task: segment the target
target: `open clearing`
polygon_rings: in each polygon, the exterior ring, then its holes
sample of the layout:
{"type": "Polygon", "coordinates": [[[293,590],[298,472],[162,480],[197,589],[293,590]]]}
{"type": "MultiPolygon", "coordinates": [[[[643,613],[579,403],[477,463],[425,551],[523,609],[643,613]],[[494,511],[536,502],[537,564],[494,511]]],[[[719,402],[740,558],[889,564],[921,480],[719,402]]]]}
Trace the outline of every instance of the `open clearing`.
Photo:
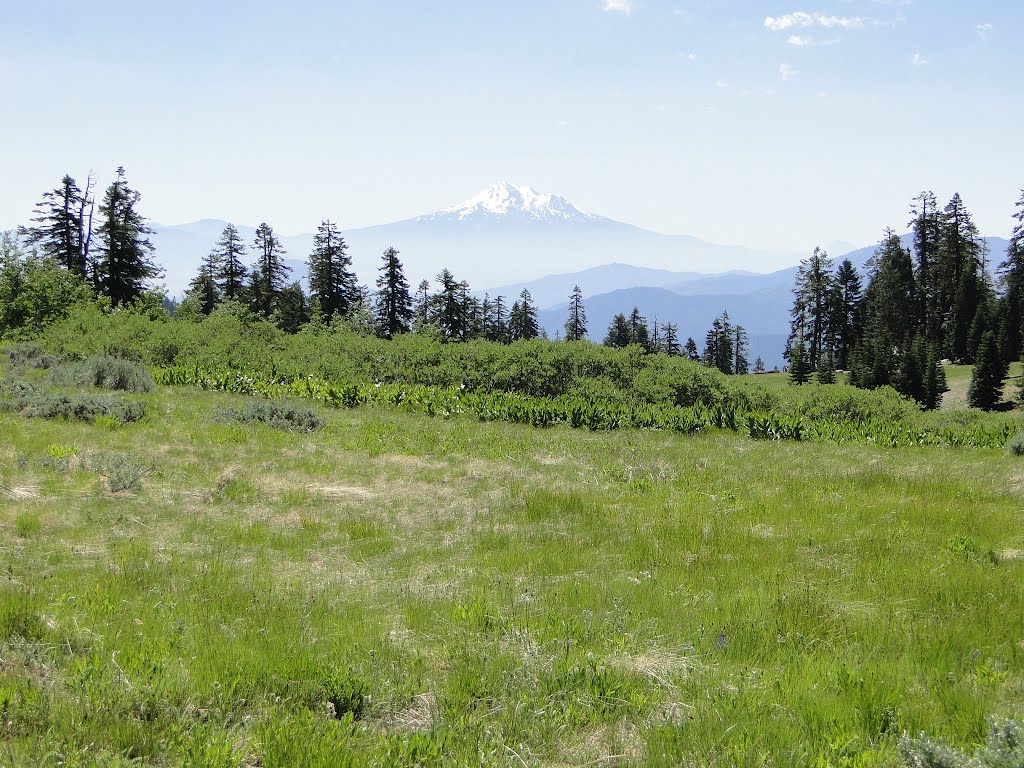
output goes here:
{"type": "Polygon", "coordinates": [[[690,437],[638,431],[603,433],[428,418],[385,409],[322,410],[328,426],[310,435],[223,421],[217,413],[244,400],[223,394],[164,388],[148,396],[145,420],[121,427],[0,415],[0,765],[315,766],[358,765],[779,765],[860,766],[896,764],[898,735],[923,730],[965,747],[983,740],[990,716],[1021,716],[1024,693],[1024,462],[997,451],[758,442],[723,432],[690,437]],[[137,489],[113,493],[97,458],[118,454],[140,469],[137,489]]]}

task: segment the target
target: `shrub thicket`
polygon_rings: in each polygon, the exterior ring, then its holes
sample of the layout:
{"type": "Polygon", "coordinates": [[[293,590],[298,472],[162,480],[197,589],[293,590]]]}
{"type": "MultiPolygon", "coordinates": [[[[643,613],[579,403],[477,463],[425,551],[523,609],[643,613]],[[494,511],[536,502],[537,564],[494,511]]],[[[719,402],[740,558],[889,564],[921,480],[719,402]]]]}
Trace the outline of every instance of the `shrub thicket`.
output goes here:
{"type": "Polygon", "coordinates": [[[156,387],[151,375],[142,364],[106,355],[100,355],[81,362],[55,368],[52,375],[53,382],[60,385],[91,386],[107,389],[137,393],[151,392],[156,387]]]}
{"type": "Polygon", "coordinates": [[[145,403],[122,400],[106,396],[77,393],[67,394],[37,392],[19,397],[0,403],[0,407],[14,411],[27,418],[70,418],[86,421],[94,421],[100,417],[109,417],[122,424],[137,421],[145,415],[145,403]]]}
{"type": "Polygon", "coordinates": [[[243,422],[259,422],[278,429],[311,432],[323,427],[326,421],[313,409],[281,401],[255,401],[247,404],[242,409],[232,409],[225,411],[223,415],[232,420],[243,422]]]}

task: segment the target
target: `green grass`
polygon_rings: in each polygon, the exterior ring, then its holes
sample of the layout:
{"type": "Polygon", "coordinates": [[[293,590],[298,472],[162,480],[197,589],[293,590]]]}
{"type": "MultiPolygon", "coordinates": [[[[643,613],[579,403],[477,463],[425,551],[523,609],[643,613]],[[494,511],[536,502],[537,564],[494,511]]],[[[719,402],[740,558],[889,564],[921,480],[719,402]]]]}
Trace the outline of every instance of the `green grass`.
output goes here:
{"type": "Polygon", "coordinates": [[[243,397],[163,386],[133,397],[146,404],[146,417],[128,425],[33,419],[0,410],[0,766],[630,765],[868,766],[897,764],[899,736],[924,730],[968,752],[987,737],[989,717],[1024,715],[1024,562],[1020,516],[1024,463],[998,450],[760,442],[715,430],[693,437],[635,430],[600,432],[432,418],[385,408],[321,409],[324,427],[314,432],[284,431],[259,423],[224,422],[218,414],[247,405],[243,397]],[[138,481],[115,491],[109,479],[120,466],[138,481]]]}

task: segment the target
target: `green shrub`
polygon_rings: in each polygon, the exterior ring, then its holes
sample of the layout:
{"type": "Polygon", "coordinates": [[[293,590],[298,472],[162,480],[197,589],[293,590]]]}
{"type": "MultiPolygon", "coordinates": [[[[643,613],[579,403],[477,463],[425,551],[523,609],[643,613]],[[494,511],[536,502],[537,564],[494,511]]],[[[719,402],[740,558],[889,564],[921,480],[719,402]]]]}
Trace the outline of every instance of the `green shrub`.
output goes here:
{"type": "Polygon", "coordinates": [[[91,358],[79,363],[54,370],[52,377],[55,384],[82,386],[93,386],[107,389],[137,393],[150,392],[156,387],[152,377],[142,364],[123,359],[104,355],[91,358]]]}
{"type": "Polygon", "coordinates": [[[322,686],[323,699],[332,706],[334,717],[341,719],[350,713],[354,719],[358,719],[365,714],[367,703],[367,684],[350,669],[346,672],[334,671],[325,676],[322,686]]]}
{"type": "Polygon", "coordinates": [[[1020,456],[1024,455],[1024,432],[1019,432],[1006,443],[1005,450],[1011,455],[1016,456],[1020,456]]]}
{"type": "Polygon", "coordinates": [[[49,369],[58,363],[60,359],[55,356],[47,354],[42,346],[35,342],[27,342],[9,347],[6,351],[10,361],[14,366],[27,365],[39,369],[49,369]]]}
{"type": "Polygon", "coordinates": [[[917,739],[902,736],[899,747],[906,768],[1021,768],[1024,764],[1024,727],[1018,721],[1008,720],[1004,722],[994,722],[991,727],[989,737],[985,746],[970,758],[940,741],[934,740],[921,733],[917,739]]]}
{"type": "Polygon", "coordinates": [[[98,454],[90,458],[90,469],[103,476],[111,493],[128,492],[137,492],[142,490],[142,479],[153,471],[154,467],[151,463],[140,461],[129,454],[111,453],[109,454],[98,454]]]}
{"type": "Polygon", "coordinates": [[[93,421],[99,416],[103,415],[112,417],[122,424],[137,421],[145,415],[145,403],[122,400],[100,395],[75,394],[34,393],[0,403],[0,407],[14,411],[25,417],[32,418],[72,418],[84,421],[93,421]]]}
{"type": "Polygon", "coordinates": [[[265,402],[257,401],[246,404],[243,408],[228,410],[223,414],[229,419],[246,423],[256,422],[263,423],[277,429],[311,432],[323,427],[326,422],[315,410],[286,402],[276,401],[265,402]]]}

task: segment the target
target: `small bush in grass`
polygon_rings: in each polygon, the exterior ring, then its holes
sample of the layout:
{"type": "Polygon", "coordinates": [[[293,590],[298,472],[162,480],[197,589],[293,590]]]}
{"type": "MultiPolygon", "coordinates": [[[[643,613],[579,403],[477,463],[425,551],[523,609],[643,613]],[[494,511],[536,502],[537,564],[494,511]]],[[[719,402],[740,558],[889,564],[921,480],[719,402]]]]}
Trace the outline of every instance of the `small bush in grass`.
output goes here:
{"type": "Polygon", "coordinates": [[[59,358],[46,353],[42,345],[33,342],[12,346],[7,351],[8,357],[13,365],[29,365],[38,369],[48,369],[59,363],[59,358]]]}
{"type": "Polygon", "coordinates": [[[324,419],[314,410],[309,408],[279,401],[261,402],[250,402],[244,408],[228,410],[224,415],[231,419],[242,422],[260,422],[277,429],[311,432],[323,427],[325,423],[324,419]]]}
{"type": "Polygon", "coordinates": [[[80,386],[93,386],[107,389],[137,393],[151,392],[155,386],[153,379],[144,366],[136,362],[105,355],[91,358],[76,364],[53,370],[53,383],[80,386]]]}
{"type": "Polygon", "coordinates": [[[140,402],[126,401],[109,397],[89,394],[67,394],[37,393],[16,398],[0,405],[0,407],[17,412],[28,418],[72,418],[84,421],[93,421],[99,416],[110,416],[122,424],[137,421],[145,415],[145,404],[140,402]]]}
{"type": "Polygon", "coordinates": [[[153,471],[152,464],[140,461],[128,454],[112,453],[110,454],[98,454],[92,457],[90,463],[90,468],[105,478],[109,489],[113,493],[142,491],[142,479],[153,471]]]}
{"type": "Polygon", "coordinates": [[[986,745],[971,758],[939,741],[931,739],[922,733],[916,740],[905,736],[900,741],[899,747],[905,765],[909,768],[1019,768],[1024,765],[1024,727],[1019,721],[993,722],[986,745]]]}
{"type": "Polygon", "coordinates": [[[332,708],[334,717],[341,719],[347,714],[351,714],[354,719],[358,719],[365,714],[367,703],[367,684],[351,670],[345,672],[333,671],[327,675],[322,685],[324,699],[332,708]]]}
{"type": "Polygon", "coordinates": [[[1024,432],[1020,432],[1008,440],[1005,446],[1005,450],[1011,455],[1016,456],[1024,456],[1024,432]]]}

